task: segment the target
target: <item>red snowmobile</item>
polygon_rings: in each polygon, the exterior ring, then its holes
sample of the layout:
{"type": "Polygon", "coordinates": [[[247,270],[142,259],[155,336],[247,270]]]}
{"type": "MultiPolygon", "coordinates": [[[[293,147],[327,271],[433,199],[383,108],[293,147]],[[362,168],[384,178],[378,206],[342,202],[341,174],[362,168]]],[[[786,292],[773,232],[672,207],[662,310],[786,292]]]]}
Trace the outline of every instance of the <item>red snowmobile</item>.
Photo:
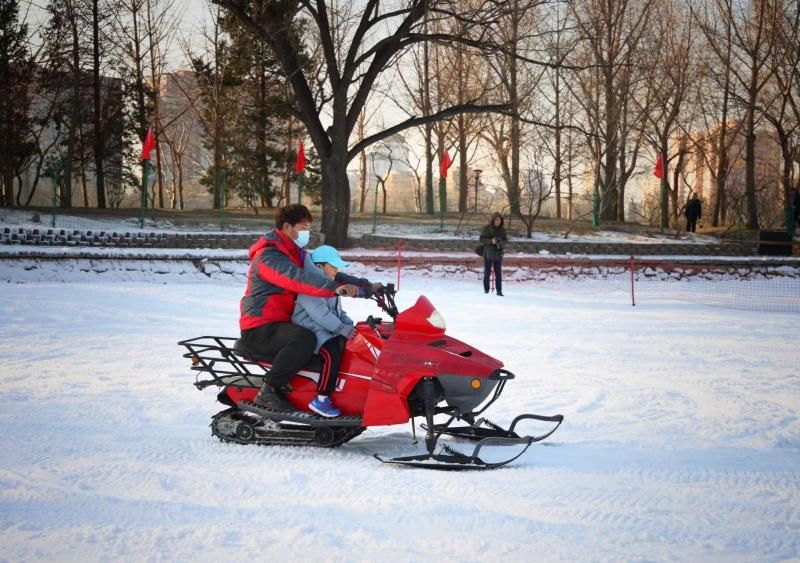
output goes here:
{"type": "Polygon", "coordinates": [[[246,444],[336,447],[354,438],[371,426],[392,425],[411,421],[415,437],[414,417],[425,417],[424,429],[427,454],[385,459],[375,454],[376,458],[385,463],[436,469],[488,469],[500,467],[518,458],[530,445],[551,435],[563,421],[563,416],[518,415],[507,430],[480,416],[502,393],[507,382],[515,377],[499,361],[466,344],[446,335],[444,319],[426,297],[421,296],[413,306],[402,312],[397,311],[394,286],[390,284],[369,297],[392,319],[391,323],[371,316],[356,325],[356,335],[347,343],[333,400],[343,414],[337,418],[323,418],[306,408],[316,394],[321,363],[318,357],[293,377],[285,396],[295,407],[295,411],[274,411],[265,409],[252,402],[270,368],[270,359],[247,351],[236,338],[204,336],[178,342],[189,351],[183,355],[191,360],[198,390],[213,386],[221,387],[218,400],[229,407],[212,417],[212,434],[224,441],[246,444]],[[495,462],[482,460],[478,455],[486,446],[517,446],[514,457],[495,462]],[[515,428],[525,419],[554,424],[546,433],[535,436],[519,435],[515,428]],[[442,441],[438,453],[436,447],[442,434],[477,441],[471,454],[462,453],[442,441]],[[449,415],[447,422],[434,424],[436,414],[449,415]],[[457,420],[465,421],[467,426],[451,426],[457,420]]]}

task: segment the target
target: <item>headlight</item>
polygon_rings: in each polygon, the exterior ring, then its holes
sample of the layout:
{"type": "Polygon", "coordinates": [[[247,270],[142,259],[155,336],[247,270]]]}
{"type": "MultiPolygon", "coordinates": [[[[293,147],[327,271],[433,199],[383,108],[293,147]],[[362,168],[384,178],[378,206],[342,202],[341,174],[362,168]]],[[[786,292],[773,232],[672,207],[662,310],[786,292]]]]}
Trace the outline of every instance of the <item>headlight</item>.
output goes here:
{"type": "Polygon", "coordinates": [[[435,309],[427,319],[430,324],[435,327],[446,331],[446,323],[444,317],[435,309]]]}

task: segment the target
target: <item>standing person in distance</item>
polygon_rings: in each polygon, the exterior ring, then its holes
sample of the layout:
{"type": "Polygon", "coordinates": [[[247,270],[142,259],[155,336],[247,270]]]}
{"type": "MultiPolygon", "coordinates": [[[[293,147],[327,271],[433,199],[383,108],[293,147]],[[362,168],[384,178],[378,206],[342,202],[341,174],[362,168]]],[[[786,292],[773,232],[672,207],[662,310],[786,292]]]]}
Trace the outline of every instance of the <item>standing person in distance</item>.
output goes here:
{"type": "Polygon", "coordinates": [[[503,297],[502,286],[502,260],[504,251],[504,247],[507,241],[507,235],[504,226],[504,220],[502,216],[499,212],[494,212],[491,217],[490,222],[481,230],[480,241],[484,248],[484,274],[483,279],[484,291],[487,295],[490,290],[490,278],[492,270],[494,269],[496,294],[503,297]]]}
{"type": "Polygon", "coordinates": [[[701,202],[696,192],[694,193],[691,198],[687,201],[684,212],[686,219],[686,228],[687,232],[696,232],[697,221],[702,217],[702,209],[701,202]]]}

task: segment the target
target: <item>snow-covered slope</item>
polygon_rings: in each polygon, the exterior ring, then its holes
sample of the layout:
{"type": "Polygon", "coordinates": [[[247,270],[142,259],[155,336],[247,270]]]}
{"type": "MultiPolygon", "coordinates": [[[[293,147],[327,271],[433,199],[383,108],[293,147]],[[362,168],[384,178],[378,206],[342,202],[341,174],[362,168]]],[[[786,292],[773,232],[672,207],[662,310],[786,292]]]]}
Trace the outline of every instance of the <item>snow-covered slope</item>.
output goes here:
{"type": "MultiPolygon", "coordinates": [[[[209,417],[220,409],[211,390],[199,392],[176,340],[204,334],[236,335],[241,281],[183,283],[179,275],[163,274],[160,284],[125,280],[3,284],[0,297],[0,561],[172,560],[361,561],[743,560],[768,561],[800,559],[800,382],[798,378],[797,315],[721,309],[653,300],[634,308],[613,294],[575,294],[510,283],[503,298],[483,294],[479,283],[418,275],[404,277],[398,305],[406,307],[424,293],[446,317],[449,333],[503,360],[518,377],[487,415],[503,424],[522,411],[566,415],[564,426],[544,444],[534,446],[511,467],[487,473],[441,473],[382,466],[370,454],[403,455],[422,450],[412,445],[409,426],[374,428],[339,449],[259,448],[220,443],[209,435],[209,417]]],[[[355,319],[376,312],[366,301],[348,300],[344,306],[355,319]]]]}

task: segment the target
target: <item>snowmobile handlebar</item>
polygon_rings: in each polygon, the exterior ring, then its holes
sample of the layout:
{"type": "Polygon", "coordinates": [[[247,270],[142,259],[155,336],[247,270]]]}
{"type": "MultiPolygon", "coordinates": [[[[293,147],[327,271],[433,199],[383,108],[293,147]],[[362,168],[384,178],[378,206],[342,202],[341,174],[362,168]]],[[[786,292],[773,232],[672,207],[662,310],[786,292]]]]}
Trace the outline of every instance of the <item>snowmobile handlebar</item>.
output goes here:
{"type": "Polygon", "coordinates": [[[390,316],[394,322],[398,314],[398,310],[394,300],[396,293],[394,284],[389,283],[385,285],[381,285],[373,292],[370,287],[367,291],[366,298],[370,299],[376,302],[379,308],[390,316]]]}

